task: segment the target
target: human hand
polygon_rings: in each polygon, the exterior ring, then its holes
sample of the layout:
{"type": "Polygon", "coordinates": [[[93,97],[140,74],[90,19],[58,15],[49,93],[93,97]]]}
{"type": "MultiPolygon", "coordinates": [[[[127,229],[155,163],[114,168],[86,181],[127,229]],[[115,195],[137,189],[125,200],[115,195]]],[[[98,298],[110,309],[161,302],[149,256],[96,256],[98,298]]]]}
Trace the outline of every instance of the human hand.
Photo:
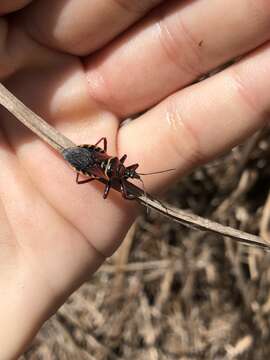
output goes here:
{"type": "MultiPolygon", "coordinates": [[[[31,1],[21,0],[2,0],[0,6],[0,78],[18,97],[77,144],[94,143],[104,135],[109,139],[109,154],[128,155],[127,163],[139,162],[141,173],[176,168],[175,172],[145,178],[146,188],[150,193],[169,185],[178,177],[197,165],[207,161],[235,145],[265,124],[269,107],[270,50],[267,42],[270,35],[269,22],[270,6],[267,0],[219,1],[196,0],[192,1],[130,0],[97,0],[89,2],[82,0],[35,1],[23,10],[8,16],[6,14],[23,7],[31,1]],[[208,79],[190,86],[198,77],[240,55],[241,61],[208,79]],[[120,128],[121,121],[127,117],[151,108],[134,121],[120,128]]],[[[0,254],[1,323],[0,338],[0,359],[8,359],[17,357],[29,343],[42,324],[65,300],[118,246],[137,213],[132,202],[124,201],[118,193],[111,192],[107,201],[103,200],[100,185],[79,186],[75,182],[75,175],[54,152],[5,112],[1,112],[0,181],[0,211],[1,231],[0,254]]]]}

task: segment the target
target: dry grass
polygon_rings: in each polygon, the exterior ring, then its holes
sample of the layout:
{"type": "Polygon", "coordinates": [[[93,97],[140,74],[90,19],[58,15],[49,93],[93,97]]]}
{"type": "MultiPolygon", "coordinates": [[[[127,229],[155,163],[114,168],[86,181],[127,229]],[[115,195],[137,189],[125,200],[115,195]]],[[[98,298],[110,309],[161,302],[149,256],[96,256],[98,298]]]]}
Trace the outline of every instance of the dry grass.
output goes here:
{"type": "MultiPolygon", "coordinates": [[[[30,349],[20,360],[62,360],[69,359],[105,360],[123,359],[149,360],[182,359],[267,359],[270,355],[270,255],[258,250],[238,245],[227,239],[217,239],[216,235],[209,234],[181,227],[152,213],[148,220],[141,217],[128,235],[126,240],[116,255],[106,263],[96,275],[70,298],[58,312],[41,330],[30,349]]],[[[256,234],[261,233],[264,238],[270,240],[269,226],[270,208],[269,192],[270,176],[269,158],[270,150],[269,129],[262,132],[215,163],[199,169],[184,179],[167,195],[166,200],[176,206],[190,209],[197,214],[215,219],[227,224],[256,234]]]]}

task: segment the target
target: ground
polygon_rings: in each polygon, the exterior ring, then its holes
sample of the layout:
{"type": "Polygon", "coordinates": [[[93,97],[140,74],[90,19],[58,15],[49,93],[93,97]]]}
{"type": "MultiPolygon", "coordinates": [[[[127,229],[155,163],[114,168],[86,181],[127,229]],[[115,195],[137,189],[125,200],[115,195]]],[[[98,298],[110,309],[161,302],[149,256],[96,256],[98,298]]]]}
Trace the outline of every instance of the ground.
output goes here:
{"type": "MultiPolygon", "coordinates": [[[[41,330],[29,350],[20,360],[67,360],[71,359],[90,360],[167,360],[216,359],[270,359],[270,255],[261,250],[247,247],[213,234],[182,227],[152,212],[147,216],[141,216],[133,226],[120,250],[85,285],[80,288],[41,330]]],[[[269,159],[270,152],[269,129],[264,129],[246,142],[218,160],[198,169],[180,181],[163,199],[167,202],[195,213],[261,236],[270,242],[270,197],[269,193],[270,175],[269,159]]]]}

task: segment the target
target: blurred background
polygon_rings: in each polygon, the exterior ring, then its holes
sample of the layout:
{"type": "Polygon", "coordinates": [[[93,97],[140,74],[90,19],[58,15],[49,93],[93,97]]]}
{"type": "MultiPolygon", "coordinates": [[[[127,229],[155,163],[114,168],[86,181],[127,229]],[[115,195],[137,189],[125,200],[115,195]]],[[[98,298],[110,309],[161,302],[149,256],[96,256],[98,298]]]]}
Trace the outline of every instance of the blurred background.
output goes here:
{"type": "MultiPolygon", "coordinates": [[[[97,360],[134,359],[138,360],[193,359],[270,359],[270,255],[260,250],[240,245],[231,240],[209,233],[183,227],[170,221],[151,211],[150,216],[142,215],[131,229],[119,251],[103,265],[101,269],[82,287],[70,297],[66,304],[44,325],[27,353],[19,360],[63,360],[67,359],[97,360]]],[[[270,144],[269,139],[270,129],[266,128],[253,136],[248,141],[214,162],[198,169],[183,179],[162,198],[168,203],[251,233],[259,234],[270,243],[270,144]]]]}

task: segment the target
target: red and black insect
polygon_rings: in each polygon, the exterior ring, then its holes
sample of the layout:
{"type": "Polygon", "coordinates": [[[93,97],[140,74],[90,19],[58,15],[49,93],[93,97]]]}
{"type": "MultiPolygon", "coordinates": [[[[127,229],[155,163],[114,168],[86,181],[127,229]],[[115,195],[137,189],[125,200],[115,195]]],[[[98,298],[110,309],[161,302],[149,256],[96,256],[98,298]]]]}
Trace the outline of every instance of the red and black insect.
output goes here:
{"type": "Polygon", "coordinates": [[[140,175],[146,175],[162,173],[173,170],[173,169],[153,173],[145,174],[139,173],[136,171],[139,165],[137,163],[126,167],[124,163],[128,156],[124,154],[121,158],[109,156],[107,153],[107,139],[103,137],[94,145],[81,145],[64,149],[62,153],[65,160],[74,168],[77,173],[76,182],[79,184],[83,184],[95,180],[105,180],[106,184],[103,196],[106,199],[112,186],[115,185],[120,188],[122,195],[125,199],[132,200],[138,197],[128,191],[127,182],[128,179],[137,179],[142,182],[140,175]],[[86,180],[79,180],[79,175],[81,174],[88,177],[86,180]],[[97,146],[103,142],[103,148],[97,146]]]}
{"type": "Polygon", "coordinates": [[[129,193],[126,184],[127,179],[140,179],[140,175],[136,171],[139,165],[135,164],[126,167],[124,163],[128,155],[124,155],[120,158],[107,155],[107,139],[103,137],[94,145],[81,145],[65,149],[62,153],[66,161],[74,168],[77,173],[76,182],[79,184],[83,184],[94,180],[103,179],[107,181],[103,195],[104,199],[108,196],[110,189],[113,184],[119,185],[122,194],[125,199],[133,200],[137,197],[129,193]],[[89,177],[84,180],[79,180],[79,175],[81,174],[89,177]],[[103,142],[103,148],[97,146],[103,142]]]}

